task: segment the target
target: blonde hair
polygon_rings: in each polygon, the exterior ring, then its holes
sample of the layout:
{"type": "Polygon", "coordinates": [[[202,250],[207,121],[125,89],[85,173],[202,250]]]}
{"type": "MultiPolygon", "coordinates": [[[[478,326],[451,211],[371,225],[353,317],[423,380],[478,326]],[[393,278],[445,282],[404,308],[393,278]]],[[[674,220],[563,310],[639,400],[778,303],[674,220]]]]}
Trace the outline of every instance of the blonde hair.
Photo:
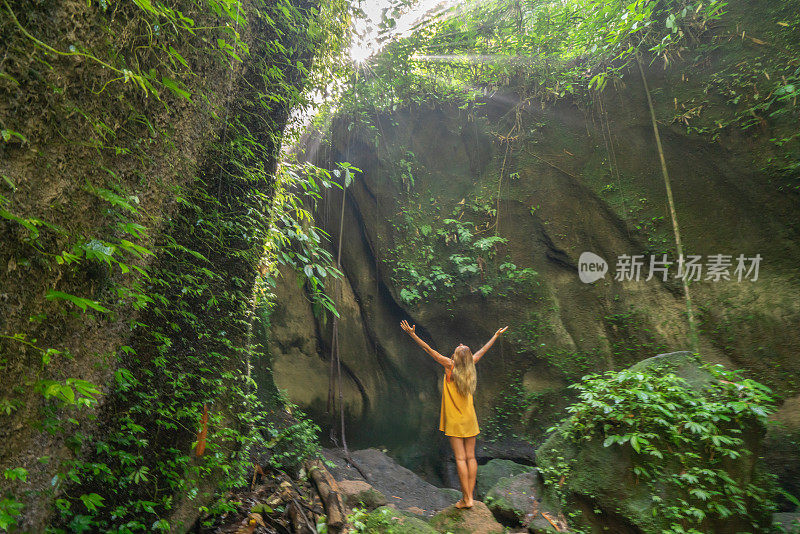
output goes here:
{"type": "Polygon", "coordinates": [[[475,392],[477,381],[473,355],[469,347],[463,346],[457,348],[454,353],[452,377],[459,393],[466,396],[475,392]]]}

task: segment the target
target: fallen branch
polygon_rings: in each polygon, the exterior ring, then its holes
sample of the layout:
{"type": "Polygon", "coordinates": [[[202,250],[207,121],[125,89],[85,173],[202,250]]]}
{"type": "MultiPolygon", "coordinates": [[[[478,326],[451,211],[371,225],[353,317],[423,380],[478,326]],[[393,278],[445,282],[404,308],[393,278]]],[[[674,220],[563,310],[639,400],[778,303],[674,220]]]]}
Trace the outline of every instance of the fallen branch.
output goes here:
{"type": "Polygon", "coordinates": [[[342,528],[346,522],[345,508],[340,495],[340,491],[336,482],[325,467],[318,461],[312,461],[306,463],[306,469],[319,494],[325,510],[327,518],[327,524],[335,529],[342,528]]]}

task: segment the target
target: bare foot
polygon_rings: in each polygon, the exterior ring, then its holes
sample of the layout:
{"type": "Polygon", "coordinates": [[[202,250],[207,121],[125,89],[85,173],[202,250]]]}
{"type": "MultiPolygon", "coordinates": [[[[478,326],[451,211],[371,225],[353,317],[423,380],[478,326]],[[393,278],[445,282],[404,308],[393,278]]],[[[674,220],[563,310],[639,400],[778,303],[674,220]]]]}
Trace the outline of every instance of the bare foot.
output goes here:
{"type": "Polygon", "coordinates": [[[457,508],[462,509],[468,509],[474,506],[474,499],[466,500],[463,498],[457,502],[454,506],[457,508]]]}

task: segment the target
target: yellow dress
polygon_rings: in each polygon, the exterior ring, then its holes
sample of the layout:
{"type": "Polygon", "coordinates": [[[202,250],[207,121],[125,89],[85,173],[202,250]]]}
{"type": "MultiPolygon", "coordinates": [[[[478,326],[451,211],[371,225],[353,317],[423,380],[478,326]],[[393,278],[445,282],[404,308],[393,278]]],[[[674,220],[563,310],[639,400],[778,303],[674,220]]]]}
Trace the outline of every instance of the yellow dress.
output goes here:
{"type": "Polygon", "coordinates": [[[478,434],[479,430],[476,413],[473,404],[473,397],[470,393],[465,398],[457,389],[451,375],[452,368],[448,368],[443,381],[443,387],[439,429],[448,436],[463,437],[471,437],[478,434]]]}

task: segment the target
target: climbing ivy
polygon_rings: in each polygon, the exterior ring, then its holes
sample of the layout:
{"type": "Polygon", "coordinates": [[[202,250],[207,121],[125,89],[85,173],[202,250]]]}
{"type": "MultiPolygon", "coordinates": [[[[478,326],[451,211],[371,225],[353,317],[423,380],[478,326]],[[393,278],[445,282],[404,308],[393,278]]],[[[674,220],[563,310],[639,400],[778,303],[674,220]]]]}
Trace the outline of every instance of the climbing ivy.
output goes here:
{"type": "MultiPolygon", "coordinates": [[[[121,127],[144,126],[146,137],[119,136],[113,113],[76,100],[68,111],[91,127],[89,145],[98,150],[82,191],[92,199],[100,222],[96,226],[54,223],[50,215],[32,216],[14,202],[18,185],[11,176],[1,176],[11,195],[0,195],[0,216],[21,242],[12,259],[14,267],[43,266],[82,291],[47,290],[48,311],[29,318],[32,330],[59,316],[75,321],[92,321],[100,328],[128,331],[119,337],[131,340],[97,359],[98,376],[110,379],[106,388],[72,376],[64,363],[77,357],[51,339],[46,346],[26,331],[1,335],[4,346],[19,347],[15,352],[37,355],[42,363],[28,368],[22,383],[0,401],[3,417],[18,415],[30,390],[42,396],[29,423],[35,430],[61,436],[72,454],[51,464],[55,476],[40,498],[55,497],[55,519],[47,531],[128,532],[177,528],[166,520],[180,505],[176,496],[209,513],[226,508],[224,499],[209,507],[211,495],[242,483],[250,449],[256,444],[273,453],[272,465],[285,468],[314,453],[317,428],[296,411],[296,421],[279,425],[257,401],[249,367],[254,275],[258,266],[288,259],[318,285],[325,276],[337,274],[326,255],[318,257],[320,236],[294,219],[304,198],[312,198],[313,169],[294,175],[285,168],[277,182],[273,173],[289,108],[312,106],[311,92],[300,91],[317,50],[321,70],[332,68],[329,56],[338,54],[347,17],[344,1],[317,8],[284,0],[244,3],[237,0],[188,2],[183,5],[138,0],[128,5],[96,4],[105,34],[121,20],[135,38],[132,48],[114,49],[121,40],[76,43],[63,50],[33,34],[37,15],[4,2],[2,26],[15,28],[12,66],[28,62],[45,71],[63,68],[52,59],[68,57],[107,69],[93,92],[101,98],[112,96],[128,114],[121,127]],[[173,182],[152,177],[172,197],[171,217],[163,220],[143,209],[131,183],[120,176],[132,166],[145,183],[144,169],[154,162],[150,147],[158,139],[174,150],[175,132],[142,103],[152,97],[165,109],[194,104],[216,134],[209,136],[203,168],[193,167],[190,178],[173,182]],[[227,95],[217,94],[198,72],[216,62],[225,66],[227,95]],[[195,443],[202,412],[209,411],[204,451],[195,443]],[[287,250],[310,252],[309,258],[287,250]],[[86,272],[93,283],[81,283],[86,272]]],[[[19,498],[27,478],[24,467],[11,467],[3,477],[14,487],[0,499],[0,528],[12,528],[25,511],[19,498]]],[[[31,142],[15,123],[2,122],[0,150],[31,142]]],[[[0,73],[2,82],[19,85],[23,77],[13,69],[0,73]]],[[[21,365],[2,358],[0,366],[21,365]]]]}
{"type": "Polygon", "coordinates": [[[462,201],[455,206],[449,216],[441,215],[441,210],[435,198],[428,200],[434,216],[426,216],[414,207],[415,202],[419,203],[418,194],[402,208],[401,219],[396,225],[396,231],[404,238],[388,251],[393,260],[393,280],[399,289],[399,298],[410,305],[426,298],[438,298],[447,302],[453,302],[462,295],[476,293],[486,297],[490,295],[501,296],[516,291],[534,288],[538,283],[536,279],[537,273],[532,269],[519,267],[503,254],[503,246],[508,239],[489,233],[492,220],[485,220],[494,213],[491,205],[474,199],[470,202],[462,201]]]}

